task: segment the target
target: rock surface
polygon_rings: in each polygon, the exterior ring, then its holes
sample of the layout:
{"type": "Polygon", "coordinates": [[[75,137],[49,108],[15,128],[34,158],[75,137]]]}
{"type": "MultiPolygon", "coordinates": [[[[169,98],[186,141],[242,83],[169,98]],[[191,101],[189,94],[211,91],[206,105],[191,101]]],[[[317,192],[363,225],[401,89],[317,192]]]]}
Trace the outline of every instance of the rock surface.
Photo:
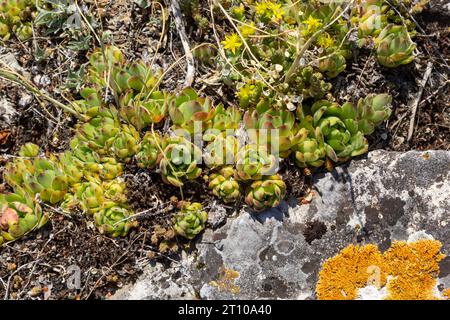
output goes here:
{"type": "MultiPolygon", "coordinates": [[[[336,168],[332,173],[321,174],[314,177],[314,196],[309,204],[297,205],[295,200],[258,215],[244,211],[237,217],[228,219],[224,226],[216,230],[208,229],[197,242],[198,256],[184,257],[180,263],[174,263],[173,267],[161,273],[161,266],[151,266],[136,284],[124,288],[115,295],[115,299],[162,299],[199,297],[203,299],[313,299],[316,281],[323,262],[351,243],[376,243],[383,252],[396,240],[411,240],[430,236],[442,242],[444,254],[450,254],[450,152],[440,151],[398,153],[382,151],[374,151],[364,158],[336,168]]],[[[450,256],[441,263],[440,289],[450,287],[450,256]]]]}

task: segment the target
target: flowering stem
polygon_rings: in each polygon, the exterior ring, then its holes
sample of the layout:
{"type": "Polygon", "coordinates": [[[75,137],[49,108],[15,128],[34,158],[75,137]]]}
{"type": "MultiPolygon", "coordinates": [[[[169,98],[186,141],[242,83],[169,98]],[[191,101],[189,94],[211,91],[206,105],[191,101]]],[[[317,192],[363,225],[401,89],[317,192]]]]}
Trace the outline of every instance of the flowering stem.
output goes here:
{"type": "MultiPolygon", "coordinates": [[[[290,68],[286,73],[284,82],[288,84],[292,77],[296,72],[300,64],[301,59],[305,53],[320,34],[321,34],[331,26],[338,20],[343,16],[350,7],[353,4],[354,0],[352,0],[343,11],[324,27],[314,33],[303,46],[298,53],[293,63],[290,68]]],[[[340,7],[338,7],[333,15],[338,11],[340,7]]]]}

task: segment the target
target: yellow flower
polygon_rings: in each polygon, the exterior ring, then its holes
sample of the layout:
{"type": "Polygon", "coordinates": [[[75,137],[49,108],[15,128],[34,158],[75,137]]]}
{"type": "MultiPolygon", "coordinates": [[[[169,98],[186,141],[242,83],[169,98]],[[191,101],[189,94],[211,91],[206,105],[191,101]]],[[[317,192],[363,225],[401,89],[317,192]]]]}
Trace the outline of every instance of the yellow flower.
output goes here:
{"type": "Polygon", "coordinates": [[[241,4],[240,6],[236,6],[232,8],[232,12],[236,18],[241,19],[244,15],[245,11],[245,7],[241,4]]]}
{"type": "Polygon", "coordinates": [[[265,16],[266,15],[269,8],[268,9],[268,5],[267,1],[263,1],[256,4],[255,10],[257,15],[261,16],[265,16]]]}
{"type": "Polygon", "coordinates": [[[307,26],[307,31],[308,33],[312,33],[316,31],[322,27],[322,23],[320,19],[314,18],[311,14],[304,22],[307,26]]]}
{"type": "Polygon", "coordinates": [[[284,12],[281,6],[281,4],[277,4],[272,2],[271,1],[268,5],[271,11],[271,18],[273,21],[277,21],[283,18],[284,12]]]}
{"type": "Polygon", "coordinates": [[[276,21],[281,20],[284,14],[284,10],[282,9],[282,5],[271,1],[264,1],[256,4],[255,10],[257,15],[263,17],[270,19],[273,21],[276,21]]]}
{"type": "Polygon", "coordinates": [[[323,33],[318,37],[317,42],[318,45],[324,48],[328,48],[334,46],[335,43],[333,38],[327,33],[323,33]]]}
{"type": "Polygon", "coordinates": [[[224,46],[224,48],[229,50],[234,54],[236,53],[236,49],[240,48],[243,44],[241,40],[238,35],[239,34],[233,33],[230,35],[226,36],[225,40],[221,42],[224,46]]]}
{"type": "Polygon", "coordinates": [[[239,30],[241,33],[243,37],[247,37],[255,34],[256,26],[255,28],[255,24],[252,20],[251,22],[244,25],[239,26],[239,30]]]}

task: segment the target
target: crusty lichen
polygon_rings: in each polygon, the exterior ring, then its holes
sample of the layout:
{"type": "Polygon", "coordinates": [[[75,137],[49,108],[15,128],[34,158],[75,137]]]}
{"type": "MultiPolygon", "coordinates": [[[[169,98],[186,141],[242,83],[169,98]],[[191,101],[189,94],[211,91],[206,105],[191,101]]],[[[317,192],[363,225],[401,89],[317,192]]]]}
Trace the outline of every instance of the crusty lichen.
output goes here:
{"type": "Polygon", "coordinates": [[[218,288],[221,291],[227,291],[233,294],[236,294],[240,292],[240,287],[235,284],[235,281],[239,278],[239,274],[238,272],[234,270],[228,269],[222,266],[220,272],[219,278],[215,281],[211,281],[210,284],[211,285],[218,288]]]}
{"type": "Polygon", "coordinates": [[[444,293],[442,293],[445,298],[445,299],[450,300],[450,288],[447,289],[442,292],[444,293]]]}
{"type": "Polygon", "coordinates": [[[389,250],[382,254],[375,245],[357,246],[351,245],[344,249],[336,256],[327,260],[319,274],[319,279],[316,289],[318,299],[329,300],[348,300],[357,298],[359,289],[372,285],[380,288],[386,286],[387,292],[385,299],[400,300],[421,299],[438,299],[433,292],[439,272],[439,263],[445,256],[440,251],[442,245],[439,241],[431,240],[421,240],[413,243],[401,242],[394,242],[389,250]]]}
{"type": "Polygon", "coordinates": [[[439,262],[444,259],[445,255],[440,252],[442,245],[439,241],[429,240],[422,240],[413,243],[395,242],[389,250],[384,253],[383,258],[384,264],[389,275],[395,277],[387,283],[388,293],[388,299],[401,300],[410,299],[424,300],[437,299],[433,292],[433,289],[437,281],[436,279],[439,274],[439,262]]]}

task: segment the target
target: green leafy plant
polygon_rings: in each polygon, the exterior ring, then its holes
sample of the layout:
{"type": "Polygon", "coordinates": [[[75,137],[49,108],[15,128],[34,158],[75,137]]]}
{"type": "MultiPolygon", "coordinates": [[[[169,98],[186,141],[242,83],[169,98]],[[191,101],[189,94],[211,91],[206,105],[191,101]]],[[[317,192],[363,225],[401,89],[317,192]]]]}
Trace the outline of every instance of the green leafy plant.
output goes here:
{"type": "Polygon", "coordinates": [[[209,188],[215,196],[221,199],[226,203],[231,203],[237,201],[241,195],[241,192],[239,183],[234,177],[234,169],[230,166],[221,168],[217,173],[212,173],[209,177],[209,188]]]}
{"type": "Polygon", "coordinates": [[[278,110],[270,107],[266,104],[260,104],[256,110],[246,112],[244,116],[244,124],[250,139],[253,143],[263,145],[272,151],[275,146],[281,157],[286,158],[290,153],[293,147],[301,141],[307,135],[307,131],[305,129],[299,130],[297,122],[296,124],[295,114],[287,110],[278,110]]]}
{"type": "Polygon", "coordinates": [[[413,52],[416,48],[416,44],[412,40],[405,26],[387,25],[381,32],[376,40],[377,50],[377,56],[378,60],[382,65],[390,68],[394,68],[412,62],[414,58],[413,52]]]}
{"type": "Polygon", "coordinates": [[[131,228],[137,226],[137,222],[130,220],[131,213],[126,206],[109,201],[102,204],[101,210],[94,213],[94,220],[97,227],[100,233],[109,235],[113,237],[123,236],[127,235],[131,228]]]}
{"type": "Polygon", "coordinates": [[[23,41],[27,40],[33,36],[33,31],[31,22],[33,19],[36,10],[35,5],[35,1],[31,0],[2,0],[0,3],[0,37],[4,40],[10,39],[13,34],[16,35],[19,40],[23,41]]]}
{"type": "Polygon", "coordinates": [[[98,24],[95,18],[90,12],[90,8],[86,5],[80,5],[69,0],[39,0],[37,9],[38,11],[35,21],[36,25],[39,26],[43,29],[45,35],[57,35],[68,40],[67,48],[78,51],[83,50],[88,50],[92,44],[91,28],[96,28],[98,24]]]}
{"type": "Polygon", "coordinates": [[[163,151],[159,156],[158,160],[162,178],[164,182],[180,187],[184,185],[183,180],[192,180],[198,178],[201,174],[202,170],[198,165],[202,154],[199,148],[183,137],[177,136],[166,136],[162,142],[162,147],[163,151]]]}
{"type": "Polygon", "coordinates": [[[254,181],[247,187],[245,201],[251,208],[258,212],[270,208],[275,207],[280,204],[281,200],[285,197],[286,193],[286,186],[280,175],[264,176],[263,179],[254,181]]]}
{"type": "Polygon", "coordinates": [[[146,168],[150,169],[155,167],[157,164],[160,151],[158,147],[161,143],[161,136],[157,133],[147,132],[142,139],[142,140],[138,146],[137,155],[136,154],[138,165],[142,168],[146,168]]]}
{"type": "Polygon", "coordinates": [[[236,168],[236,178],[243,181],[252,180],[260,180],[263,176],[268,175],[274,174],[278,170],[277,165],[277,161],[274,155],[270,154],[270,152],[263,146],[259,146],[255,144],[250,144],[241,148],[237,155],[236,168]]]}
{"type": "Polygon", "coordinates": [[[211,121],[214,115],[214,107],[211,100],[208,98],[199,97],[193,89],[187,88],[171,101],[169,108],[169,114],[173,124],[173,129],[183,129],[192,135],[196,129],[195,126],[198,125],[198,131],[203,132],[211,126],[211,121]]]}
{"type": "Polygon", "coordinates": [[[48,219],[48,213],[43,212],[39,204],[31,198],[32,197],[21,188],[16,188],[15,193],[4,194],[0,194],[0,246],[5,242],[13,241],[18,239],[27,233],[35,229],[39,229],[47,223],[48,219]]]}
{"type": "Polygon", "coordinates": [[[203,210],[203,206],[199,203],[195,202],[181,202],[179,205],[180,211],[176,215],[173,220],[173,226],[176,233],[188,239],[192,239],[202,231],[205,227],[208,217],[207,213],[203,210]]]}

